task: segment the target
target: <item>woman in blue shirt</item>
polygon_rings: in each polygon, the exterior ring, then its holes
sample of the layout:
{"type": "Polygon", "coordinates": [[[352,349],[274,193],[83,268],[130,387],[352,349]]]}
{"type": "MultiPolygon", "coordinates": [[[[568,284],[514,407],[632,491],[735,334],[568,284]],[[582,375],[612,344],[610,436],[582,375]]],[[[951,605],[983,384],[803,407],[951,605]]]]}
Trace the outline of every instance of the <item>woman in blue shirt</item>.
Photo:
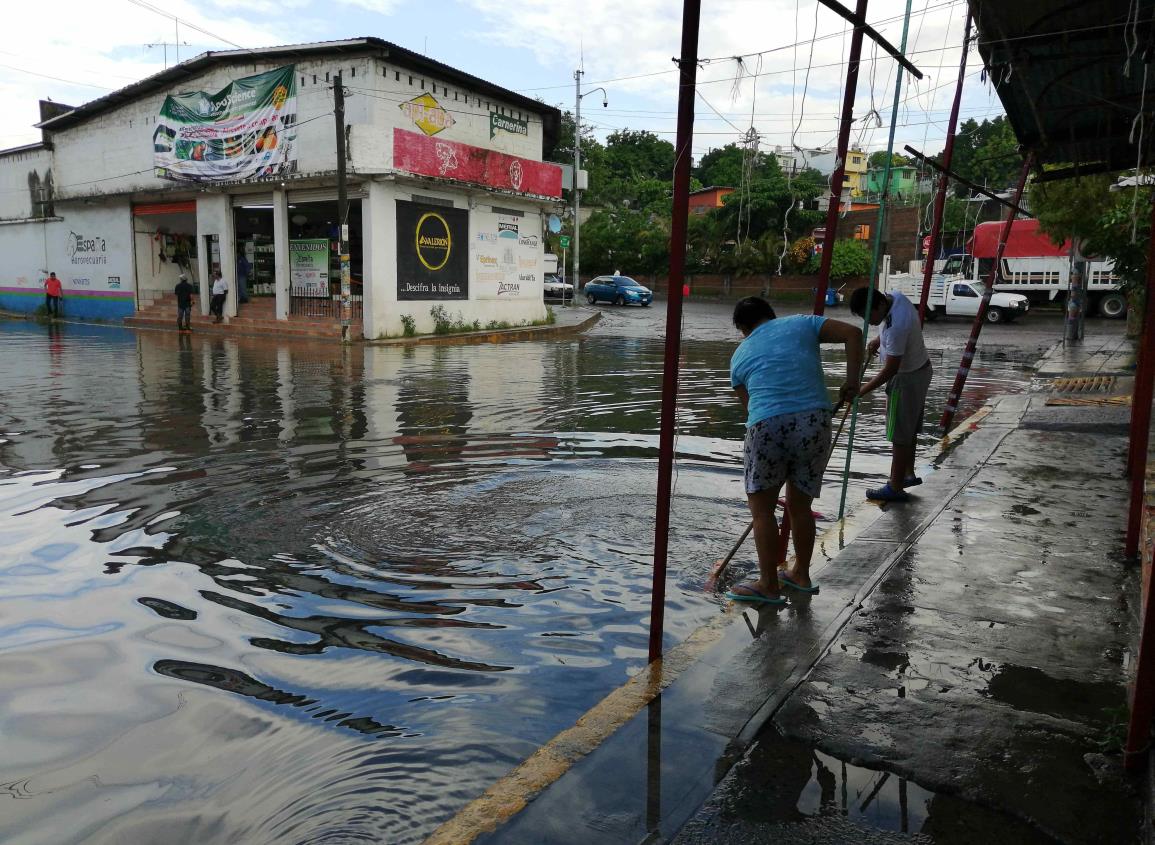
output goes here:
{"type": "Polygon", "coordinates": [[[755,296],[737,302],[732,321],[745,338],[731,357],[731,383],[747,414],[744,450],[745,488],[754,525],[753,533],[758,556],[759,579],[736,586],[726,595],[733,600],[765,604],[783,604],[779,581],[805,592],[818,592],[808,573],[816,534],[811,506],[820,489],[830,443],[831,414],[820,354],[820,343],[843,343],[846,352],[847,375],[839,393],[842,401],[849,401],[858,393],[862,362],[862,332],[855,326],[820,316],[800,315],[778,319],[769,303],[755,296]],[[774,511],[783,485],[794,538],[795,566],[779,571],[776,564],[783,558],[774,511]]]}

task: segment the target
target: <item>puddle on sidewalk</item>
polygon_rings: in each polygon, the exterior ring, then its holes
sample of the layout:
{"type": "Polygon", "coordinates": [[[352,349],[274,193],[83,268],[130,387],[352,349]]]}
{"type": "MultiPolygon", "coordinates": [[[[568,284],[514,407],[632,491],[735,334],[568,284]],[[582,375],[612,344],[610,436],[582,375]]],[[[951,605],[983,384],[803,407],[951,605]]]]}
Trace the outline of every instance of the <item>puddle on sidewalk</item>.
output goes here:
{"type": "Polygon", "coordinates": [[[934,792],[896,775],[851,764],[821,752],[806,743],[785,738],[771,728],[719,786],[705,808],[683,828],[674,845],[758,843],[807,843],[830,842],[882,843],[917,843],[931,845],[968,845],[975,842],[997,842],[1001,845],[1053,845],[1056,841],[1022,820],[950,795],[934,792]]]}

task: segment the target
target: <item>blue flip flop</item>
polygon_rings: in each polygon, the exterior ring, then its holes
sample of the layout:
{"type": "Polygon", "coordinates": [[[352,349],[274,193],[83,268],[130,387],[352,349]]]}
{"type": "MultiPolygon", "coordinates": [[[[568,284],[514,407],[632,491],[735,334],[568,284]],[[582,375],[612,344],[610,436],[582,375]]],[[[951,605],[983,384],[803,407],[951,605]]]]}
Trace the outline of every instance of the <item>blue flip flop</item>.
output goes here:
{"type": "Polygon", "coordinates": [[[725,596],[732,601],[775,606],[781,606],[786,604],[785,598],[778,596],[769,596],[761,592],[751,583],[744,583],[725,593],[725,596]],[[740,593],[734,592],[734,589],[744,589],[751,591],[748,593],[740,593]]]}
{"type": "Polygon", "coordinates": [[[923,484],[922,478],[912,475],[904,478],[903,481],[903,487],[907,488],[923,484]]]}
{"type": "Polygon", "coordinates": [[[866,494],[866,498],[876,501],[889,502],[904,502],[909,501],[910,495],[904,491],[895,491],[888,482],[883,487],[867,490],[866,494]]]}
{"type": "Polygon", "coordinates": [[[817,594],[821,591],[819,585],[812,583],[811,587],[806,587],[802,586],[790,578],[786,570],[778,569],[777,576],[781,583],[800,592],[807,594],[817,594]]]}

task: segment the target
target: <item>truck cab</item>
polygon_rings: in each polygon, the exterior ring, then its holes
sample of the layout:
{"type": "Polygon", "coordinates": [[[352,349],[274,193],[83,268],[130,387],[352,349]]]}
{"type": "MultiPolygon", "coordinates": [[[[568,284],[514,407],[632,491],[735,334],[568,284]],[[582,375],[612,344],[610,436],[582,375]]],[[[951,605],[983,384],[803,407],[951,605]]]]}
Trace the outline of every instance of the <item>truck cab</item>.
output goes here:
{"type": "MultiPolygon", "coordinates": [[[[954,280],[947,282],[945,313],[954,316],[965,316],[972,317],[978,314],[986,286],[981,282],[954,280]]],[[[996,292],[992,296],[986,315],[987,322],[1011,322],[1028,312],[1030,306],[1027,298],[1021,295],[996,292]]]]}
{"type": "MultiPolygon", "coordinates": [[[[978,314],[987,288],[982,282],[969,280],[959,276],[946,276],[936,273],[932,276],[927,298],[927,319],[933,321],[942,316],[974,317],[978,314]]],[[[1023,295],[996,291],[992,293],[985,316],[986,321],[994,323],[1010,323],[1030,310],[1029,300],[1023,295]]],[[[916,303],[921,299],[922,277],[909,274],[892,274],[884,278],[883,291],[897,290],[916,303]]]]}
{"type": "MultiPolygon", "coordinates": [[[[1037,219],[1013,220],[994,290],[1025,295],[1034,303],[1050,302],[1065,297],[1070,285],[1071,242],[1056,245],[1039,229],[1037,219]]],[[[947,257],[941,272],[950,280],[984,281],[990,278],[1003,224],[999,222],[978,223],[968,244],[968,253],[947,257]]],[[[1110,259],[1089,259],[1085,287],[1089,311],[1111,319],[1125,316],[1127,304],[1110,259]]]]}

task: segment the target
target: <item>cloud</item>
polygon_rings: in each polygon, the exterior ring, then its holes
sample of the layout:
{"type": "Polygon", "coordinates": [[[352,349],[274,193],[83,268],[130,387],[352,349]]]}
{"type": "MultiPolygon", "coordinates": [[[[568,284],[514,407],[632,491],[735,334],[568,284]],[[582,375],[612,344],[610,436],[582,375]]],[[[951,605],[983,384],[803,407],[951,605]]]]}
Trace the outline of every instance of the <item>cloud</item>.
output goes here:
{"type": "Polygon", "coordinates": [[[376,14],[387,15],[392,14],[400,4],[400,0],[337,0],[341,5],[354,6],[376,14]]]}
{"type": "MultiPolygon", "coordinates": [[[[767,144],[832,145],[836,137],[850,36],[846,22],[812,0],[719,0],[703,8],[698,56],[710,60],[699,67],[694,154],[734,141],[752,124],[767,144]]],[[[478,38],[507,46],[528,48],[556,79],[565,79],[583,60],[587,87],[602,85],[609,91],[610,108],[583,108],[583,114],[604,134],[617,128],[646,128],[674,139],[679,78],[672,59],[681,53],[681,6],[662,0],[637,0],[624,18],[621,3],[603,0],[522,0],[515,15],[500,0],[463,0],[485,20],[478,38]]],[[[962,38],[964,3],[929,0],[912,15],[907,53],[927,76],[922,82],[907,81],[899,114],[899,144],[915,141],[937,151],[943,139],[962,38]]],[[[896,64],[867,40],[859,83],[852,140],[871,150],[886,146],[887,132],[865,117],[873,108],[889,124],[896,64]]],[[[871,5],[870,22],[896,46],[900,43],[905,0],[876,0],[871,5]]],[[[972,79],[963,114],[979,117],[1002,110],[972,79]]],[[[572,110],[573,87],[526,87],[524,92],[572,110]]]]}
{"type": "MultiPolygon", "coordinates": [[[[76,106],[164,69],[165,50],[170,64],[175,60],[177,30],[171,19],[128,3],[91,3],[80,0],[68,0],[64,2],[15,4],[5,10],[5,46],[0,52],[0,64],[5,65],[0,84],[0,148],[39,141],[39,131],[31,127],[38,119],[37,100],[47,97],[76,106]],[[171,46],[146,47],[168,41],[171,46]]],[[[163,9],[206,32],[200,32],[187,25],[179,28],[182,60],[206,50],[234,49],[222,39],[246,46],[264,46],[296,41],[295,28],[269,22],[283,19],[255,16],[252,21],[235,12],[207,9],[186,0],[166,0],[163,9]]]]}

